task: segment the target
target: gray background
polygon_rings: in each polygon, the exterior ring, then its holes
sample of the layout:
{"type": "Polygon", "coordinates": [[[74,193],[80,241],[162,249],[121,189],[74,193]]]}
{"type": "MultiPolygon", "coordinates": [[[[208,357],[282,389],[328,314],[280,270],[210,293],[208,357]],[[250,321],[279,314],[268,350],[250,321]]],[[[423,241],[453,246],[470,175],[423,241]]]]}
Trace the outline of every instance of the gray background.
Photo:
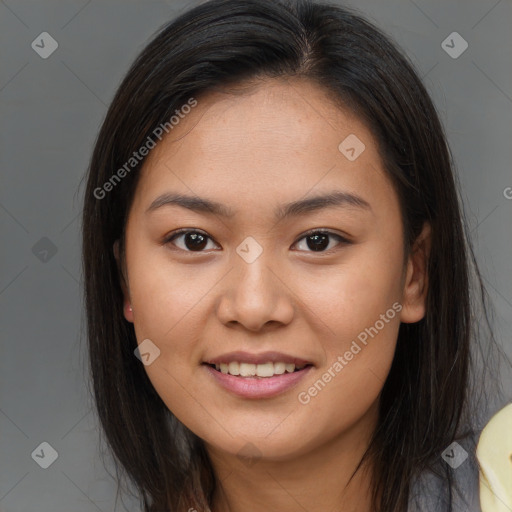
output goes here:
{"type": "MultiPolygon", "coordinates": [[[[116,88],[133,59],[164,22],[198,2],[150,1],[46,1],[0,0],[0,118],[2,123],[0,213],[2,241],[0,276],[1,351],[0,366],[0,510],[4,512],[53,511],[88,512],[122,510],[121,502],[115,507],[115,484],[102,465],[98,450],[98,429],[86,386],[82,315],[79,219],[83,190],[80,185],[97,131],[116,88]],[[42,59],[30,45],[44,31],[50,33],[60,46],[48,59],[42,59]],[[48,442],[59,454],[49,469],[42,469],[30,455],[43,442],[48,442]]],[[[496,337],[511,357],[512,243],[511,237],[512,203],[503,192],[512,185],[512,114],[512,4],[510,0],[386,0],[343,3],[357,7],[395,39],[416,64],[442,116],[456,162],[471,233],[483,275],[496,310],[496,337]],[[457,60],[449,56],[440,45],[453,30],[461,34],[470,46],[457,60]]],[[[128,510],[137,510],[136,501],[125,499],[128,510]]],[[[505,381],[509,398],[512,394],[512,383],[505,381]]]]}

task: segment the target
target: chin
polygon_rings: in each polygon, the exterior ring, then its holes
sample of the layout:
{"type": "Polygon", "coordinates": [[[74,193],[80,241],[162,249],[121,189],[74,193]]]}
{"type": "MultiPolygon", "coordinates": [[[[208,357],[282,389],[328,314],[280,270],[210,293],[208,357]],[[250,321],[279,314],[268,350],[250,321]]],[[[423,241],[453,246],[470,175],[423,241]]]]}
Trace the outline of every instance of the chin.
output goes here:
{"type": "Polygon", "coordinates": [[[305,439],[302,431],[282,429],[278,432],[267,431],[262,436],[261,429],[256,428],[253,432],[251,429],[246,429],[238,435],[234,433],[232,438],[224,432],[218,438],[211,435],[203,436],[198,434],[207,444],[217,452],[223,452],[238,458],[243,462],[247,459],[250,462],[261,460],[272,462],[291,460],[300,456],[306,453],[310,450],[313,443],[311,439],[305,439]]]}

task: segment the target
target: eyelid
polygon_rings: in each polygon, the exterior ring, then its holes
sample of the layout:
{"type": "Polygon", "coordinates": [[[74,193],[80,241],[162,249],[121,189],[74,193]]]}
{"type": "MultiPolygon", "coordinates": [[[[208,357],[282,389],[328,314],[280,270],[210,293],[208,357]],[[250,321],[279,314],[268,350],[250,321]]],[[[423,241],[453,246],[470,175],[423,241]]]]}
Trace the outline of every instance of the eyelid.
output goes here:
{"type": "Polygon", "coordinates": [[[313,228],[300,235],[297,239],[295,243],[305,237],[315,234],[327,234],[338,238],[345,243],[352,243],[348,236],[343,235],[339,233],[328,228],[313,228]]]}

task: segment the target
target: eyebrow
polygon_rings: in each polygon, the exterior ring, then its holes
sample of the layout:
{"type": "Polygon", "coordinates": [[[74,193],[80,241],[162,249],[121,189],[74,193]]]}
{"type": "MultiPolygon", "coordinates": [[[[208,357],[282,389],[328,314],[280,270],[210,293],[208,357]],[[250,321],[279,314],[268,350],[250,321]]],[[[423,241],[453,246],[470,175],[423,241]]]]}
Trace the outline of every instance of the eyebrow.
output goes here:
{"type": "MultiPolygon", "coordinates": [[[[328,193],[287,203],[276,208],[274,212],[275,218],[279,221],[289,217],[298,216],[317,211],[331,207],[354,207],[368,211],[372,211],[371,205],[367,201],[360,197],[348,192],[335,190],[328,193]]],[[[228,219],[234,217],[236,213],[228,207],[221,203],[205,198],[200,197],[168,192],[161,195],[156,198],[147,209],[146,213],[152,212],[164,206],[169,206],[176,205],[199,213],[217,215],[228,219]]]]}

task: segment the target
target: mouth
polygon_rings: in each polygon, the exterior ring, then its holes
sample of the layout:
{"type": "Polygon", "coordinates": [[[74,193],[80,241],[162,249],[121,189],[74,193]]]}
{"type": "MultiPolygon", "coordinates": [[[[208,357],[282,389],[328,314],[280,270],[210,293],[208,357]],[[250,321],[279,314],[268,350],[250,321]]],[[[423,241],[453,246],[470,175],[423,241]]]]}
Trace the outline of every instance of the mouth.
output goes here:
{"type": "Polygon", "coordinates": [[[314,368],[314,364],[305,360],[274,352],[256,355],[245,352],[234,352],[210,360],[204,361],[201,366],[205,368],[212,378],[213,384],[239,397],[253,399],[270,398],[289,390],[295,386],[314,368]]]}

